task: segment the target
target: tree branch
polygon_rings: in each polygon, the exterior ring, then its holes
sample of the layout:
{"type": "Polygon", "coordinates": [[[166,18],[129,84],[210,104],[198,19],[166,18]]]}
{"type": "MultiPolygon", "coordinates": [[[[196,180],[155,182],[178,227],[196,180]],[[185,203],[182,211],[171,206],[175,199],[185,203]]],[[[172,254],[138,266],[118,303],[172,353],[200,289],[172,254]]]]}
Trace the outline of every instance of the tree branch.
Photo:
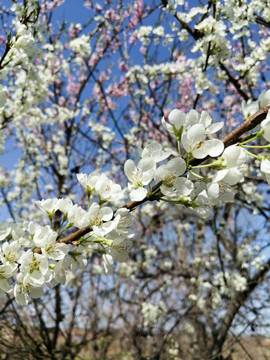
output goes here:
{"type": "MultiPolygon", "coordinates": [[[[229,146],[237,143],[243,134],[253,129],[265,119],[270,108],[270,106],[266,106],[251,116],[239,126],[228,135],[222,139],[225,149],[229,146]]],[[[67,236],[62,238],[58,240],[58,242],[68,244],[74,243],[78,240],[83,236],[90,232],[92,229],[88,227],[84,227],[67,236]]],[[[159,199],[156,193],[151,195],[147,195],[143,200],[139,201],[132,201],[123,206],[125,208],[131,211],[140,205],[148,201],[154,201],[159,199]]],[[[194,166],[202,163],[210,157],[207,157],[203,159],[194,159],[189,163],[194,166]]],[[[153,187],[152,192],[159,188],[161,184],[161,181],[153,187]]],[[[34,251],[37,253],[41,253],[41,249],[39,248],[34,251]]]]}

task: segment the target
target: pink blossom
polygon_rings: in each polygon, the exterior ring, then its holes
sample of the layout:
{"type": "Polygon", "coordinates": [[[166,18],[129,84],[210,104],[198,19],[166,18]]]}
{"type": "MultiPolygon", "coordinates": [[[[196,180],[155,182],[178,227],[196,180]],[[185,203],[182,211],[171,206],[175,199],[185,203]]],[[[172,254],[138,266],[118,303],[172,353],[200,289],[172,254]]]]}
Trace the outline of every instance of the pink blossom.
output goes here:
{"type": "Polygon", "coordinates": [[[101,119],[101,121],[104,125],[107,124],[107,117],[105,116],[101,116],[100,121],[101,119]]]}
{"type": "Polygon", "coordinates": [[[155,81],[151,81],[149,85],[151,90],[154,90],[156,86],[156,85],[155,81]]]}
{"type": "Polygon", "coordinates": [[[0,35],[0,44],[5,45],[5,43],[6,41],[4,36],[2,35],[0,35]]]}
{"type": "Polygon", "coordinates": [[[102,57],[104,52],[104,46],[100,41],[98,44],[97,42],[96,50],[99,56],[102,57]]]}
{"type": "Polygon", "coordinates": [[[93,96],[96,98],[100,98],[101,94],[101,90],[99,85],[95,84],[93,90],[93,96]]]}
{"type": "Polygon", "coordinates": [[[165,120],[167,119],[169,114],[170,114],[171,110],[167,109],[164,109],[163,112],[165,120]]]}
{"type": "Polygon", "coordinates": [[[104,100],[103,106],[104,105],[103,107],[104,111],[107,110],[115,110],[116,106],[115,101],[114,103],[110,97],[107,97],[106,99],[106,103],[104,100]]]}
{"type": "Polygon", "coordinates": [[[147,51],[146,47],[142,46],[141,48],[140,46],[140,52],[144,55],[145,55],[147,51]]]}
{"type": "Polygon", "coordinates": [[[114,50],[116,50],[120,48],[121,44],[121,42],[119,38],[116,38],[113,45],[114,45],[114,50]]]}
{"type": "Polygon", "coordinates": [[[110,9],[106,11],[105,14],[105,18],[110,21],[112,22],[117,21],[119,20],[119,16],[117,15],[113,9],[110,9]]]}
{"type": "Polygon", "coordinates": [[[62,96],[60,96],[58,101],[58,105],[60,106],[64,106],[66,101],[66,99],[62,96]]]}
{"type": "Polygon", "coordinates": [[[175,59],[179,57],[178,56],[180,55],[180,53],[178,50],[174,50],[172,56],[173,54],[173,58],[175,59]]]}
{"type": "Polygon", "coordinates": [[[91,66],[95,66],[97,63],[99,59],[99,57],[96,53],[92,55],[88,62],[88,65],[91,66]]]}
{"type": "Polygon", "coordinates": [[[134,43],[137,38],[137,34],[138,33],[134,32],[133,33],[129,39],[129,43],[132,44],[134,43]]]}
{"type": "Polygon", "coordinates": [[[155,101],[153,97],[152,96],[149,100],[149,105],[152,106],[155,104],[155,101]]]}
{"type": "Polygon", "coordinates": [[[76,84],[74,80],[75,80],[75,77],[73,76],[69,76],[68,81],[68,85],[66,87],[66,91],[71,95],[76,95],[79,87],[78,84],[76,84]]]}
{"type": "Polygon", "coordinates": [[[71,24],[69,28],[69,35],[71,38],[75,38],[78,34],[78,33],[81,29],[81,25],[79,24],[71,24]]]}
{"type": "MultiPolygon", "coordinates": [[[[135,27],[138,23],[142,17],[144,11],[143,6],[143,0],[139,0],[135,2],[134,6],[134,10],[132,18],[130,19],[129,28],[134,29],[135,27]]],[[[131,18],[131,15],[130,16],[131,18]]]]}
{"type": "Polygon", "coordinates": [[[119,70],[124,71],[126,72],[128,68],[124,61],[121,61],[118,66],[119,70]]]}
{"type": "Polygon", "coordinates": [[[99,82],[101,82],[101,83],[105,81],[107,76],[106,72],[101,72],[100,76],[99,77],[99,82]]]}
{"type": "Polygon", "coordinates": [[[141,120],[143,123],[147,123],[148,122],[148,118],[147,115],[143,115],[141,118],[141,120]]]}
{"type": "Polygon", "coordinates": [[[45,2],[47,3],[40,5],[43,7],[41,8],[42,12],[51,11],[58,6],[62,5],[65,1],[66,0],[53,0],[49,3],[50,2],[45,2]]]}

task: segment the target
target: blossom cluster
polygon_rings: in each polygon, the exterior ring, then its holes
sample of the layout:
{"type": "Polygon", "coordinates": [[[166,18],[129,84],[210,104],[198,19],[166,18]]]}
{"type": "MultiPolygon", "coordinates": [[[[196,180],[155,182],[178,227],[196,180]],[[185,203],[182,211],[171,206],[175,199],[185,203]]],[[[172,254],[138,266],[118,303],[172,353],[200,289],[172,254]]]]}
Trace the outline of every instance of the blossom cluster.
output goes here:
{"type": "Polygon", "coordinates": [[[176,139],[178,151],[162,147],[162,145],[155,142],[150,143],[141,153],[141,159],[137,165],[130,159],[126,161],[124,169],[129,181],[128,185],[131,201],[142,201],[150,191],[145,186],[153,182],[160,184],[158,188],[162,195],[162,200],[191,207],[201,216],[206,217],[211,215],[210,207],[221,202],[232,201],[234,197],[234,191],[231,186],[243,181],[244,177],[245,163],[248,157],[244,149],[237,145],[233,145],[225,149],[222,141],[212,136],[223,127],[223,122],[213,123],[208,113],[204,111],[199,115],[197,111],[193,110],[186,114],[180,110],[176,109],[169,114],[168,119],[162,118],[162,126],[176,139]],[[203,159],[207,157],[217,158],[213,164],[208,165],[210,170],[214,166],[218,171],[211,173],[206,177],[202,177],[196,169],[190,165],[190,159],[203,159]],[[170,159],[164,164],[164,159],[170,159]]]}
{"type": "MultiPolygon", "coordinates": [[[[87,193],[87,209],[74,203],[69,199],[50,199],[38,201],[36,205],[48,218],[51,225],[42,226],[32,221],[26,221],[21,225],[3,222],[0,226],[0,240],[2,244],[0,248],[0,290],[2,294],[12,290],[11,279],[15,277],[14,294],[17,302],[27,304],[29,295],[33,298],[41,297],[45,285],[52,286],[59,283],[66,284],[68,270],[85,269],[88,255],[94,251],[101,255],[106,273],[111,275],[115,262],[126,262],[134,236],[132,207],[123,206],[127,193],[136,206],[146,199],[158,200],[188,207],[207,219],[211,214],[211,207],[234,200],[234,185],[243,182],[247,169],[247,159],[252,155],[261,162],[261,172],[265,173],[268,182],[270,174],[268,154],[258,156],[246,150],[247,142],[231,145],[224,149],[224,143],[212,135],[222,129],[223,122],[213,123],[209,114],[204,111],[200,114],[195,109],[186,114],[179,109],[175,109],[161,121],[164,128],[175,140],[176,149],[169,145],[163,146],[156,142],[151,142],[142,149],[139,149],[140,159],[136,164],[131,158],[125,162],[124,170],[129,182],[125,189],[111,180],[106,175],[96,172],[89,174],[77,173],[77,179],[87,193]],[[70,241],[63,234],[73,227],[80,229],[86,229],[85,233],[75,240],[70,241]],[[192,166],[192,158],[201,161],[208,159],[206,164],[192,166]],[[205,168],[209,170],[206,176],[203,172],[205,168]],[[56,215],[59,220],[54,222],[56,215]]],[[[252,140],[262,137],[269,142],[270,124],[270,113],[254,133],[252,140]]],[[[268,92],[263,94],[263,106],[269,105],[268,92]]]]}
{"type": "Polygon", "coordinates": [[[29,295],[33,298],[40,297],[43,293],[44,285],[66,284],[68,270],[84,269],[87,263],[87,258],[92,251],[100,253],[103,259],[106,274],[112,273],[114,261],[122,262],[127,260],[129,251],[132,245],[131,240],[134,234],[131,229],[133,218],[132,214],[125,208],[120,208],[114,213],[110,207],[100,205],[109,199],[113,202],[115,196],[123,197],[120,185],[114,184],[103,175],[97,174],[78,174],[78,180],[86,188],[90,199],[94,190],[99,199],[99,203],[93,202],[87,211],[75,204],[69,199],[49,199],[36,202],[37,206],[52,222],[55,212],[62,213],[62,220],[57,231],[48,225],[41,226],[31,221],[25,221],[21,227],[16,224],[8,224],[4,221],[0,226],[0,241],[4,241],[0,250],[0,293],[11,291],[11,277],[16,274],[16,283],[14,287],[14,295],[17,302],[27,304],[29,295]],[[58,241],[59,237],[63,232],[72,227],[81,228],[86,226],[92,229],[77,242],[76,249],[71,245],[58,241]]]}

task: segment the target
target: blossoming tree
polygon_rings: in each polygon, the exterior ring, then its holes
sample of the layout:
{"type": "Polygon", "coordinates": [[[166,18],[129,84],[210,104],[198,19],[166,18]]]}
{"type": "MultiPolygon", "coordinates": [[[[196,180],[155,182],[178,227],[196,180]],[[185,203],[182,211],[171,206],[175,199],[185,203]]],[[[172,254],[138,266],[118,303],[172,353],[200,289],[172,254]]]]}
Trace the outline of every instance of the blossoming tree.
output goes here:
{"type": "Polygon", "coordinates": [[[21,357],[22,351],[34,358],[73,359],[89,344],[98,358],[106,358],[115,338],[124,338],[123,349],[133,358],[196,359],[228,359],[240,333],[248,334],[265,329],[268,278],[270,267],[268,231],[269,223],[268,187],[270,182],[270,138],[269,41],[270,13],[265,1],[153,1],[149,4],[142,1],[78,1],[83,19],[81,23],[60,21],[59,10],[71,11],[70,5],[63,0],[3,2],[0,12],[2,22],[0,72],[0,141],[3,161],[0,165],[1,212],[0,237],[0,273],[1,317],[5,326],[0,338],[1,350],[21,357]],[[13,338],[23,340],[14,344],[13,338]]]}

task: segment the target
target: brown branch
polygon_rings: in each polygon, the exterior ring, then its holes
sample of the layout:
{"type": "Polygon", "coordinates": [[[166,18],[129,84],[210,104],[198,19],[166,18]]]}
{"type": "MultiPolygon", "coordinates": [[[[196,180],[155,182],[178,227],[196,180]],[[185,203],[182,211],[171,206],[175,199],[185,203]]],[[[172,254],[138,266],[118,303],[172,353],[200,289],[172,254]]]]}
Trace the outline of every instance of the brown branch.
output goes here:
{"type": "Polygon", "coordinates": [[[74,233],[67,236],[59,240],[58,242],[61,243],[71,244],[73,242],[78,240],[83,236],[90,232],[92,229],[88,227],[84,227],[78,230],[74,233]]]}
{"type": "MultiPolygon", "coordinates": [[[[267,107],[262,108],[253,115],[251,116],[234,130],[228,135],[223,138],[222,141],[224,143],[224,147],[226,148],[231,145],[238,143],[242,135],[251,130],[261,123],[266,117],[269,109],[270,109],[270,106],[265,106],[267,107]]],[[[209,156],[205,157],[207,158],[201,159],[193,159],[190,163],[190,165],[195,166],[200,164],[209,158],[209,156]]]]}
{"type": "MultiPolygon", "coordinates": [[[[222,140],[225,148],[229,146],[237,143],[243,134],[253,129],[265,119],[270,106],[266,106],[251,116],[222,140]]],[[[84,227],[67,236],[60,239],[56,242],[70,244],[75,242],[88,233],[93,229],[88,227],[84,227]]],[[[152,201],[159,200],[159,197],[156,193],[151,195],[147,195],[143,200],[139,201],[132,201],[123,206],[125,208],[131,211],[140,205],[148,201],[152,201]]],[[[207,157],[203,159],[195,159],[189,163],[194,166],[202,163],[210,157],[207,157]]],[[[152,189],[152,193],[159,188],[162,182],[158,182],[152,189]]],[[[34,253],[41,253],[41,248],[37,248],[34,253]]]]}
{"type": "Polygon", "coordinates": [[[239,126],[239,127],[234,130],[222,140],[224,144],[225,148],[233,144],[236,144],[239,140],[242,135],[256,127],[258,125],[265,119],[269,109],[270,109],[270,105],[262,108],[253,115],[251,116],[239,126]]]}
{"type": "MultiPolygon", "coordinates": [[[[61,243],[70,244],[78,240],[83,236],[90,232],[92,229],[89,227],[84,227],[80,229],[69,235],[62,238],[58,240],[57,239],[57,243],[61,243]]],[[[41,248],[38,248],[33,252],[41,254],[42,253],[41,248]]]]}

